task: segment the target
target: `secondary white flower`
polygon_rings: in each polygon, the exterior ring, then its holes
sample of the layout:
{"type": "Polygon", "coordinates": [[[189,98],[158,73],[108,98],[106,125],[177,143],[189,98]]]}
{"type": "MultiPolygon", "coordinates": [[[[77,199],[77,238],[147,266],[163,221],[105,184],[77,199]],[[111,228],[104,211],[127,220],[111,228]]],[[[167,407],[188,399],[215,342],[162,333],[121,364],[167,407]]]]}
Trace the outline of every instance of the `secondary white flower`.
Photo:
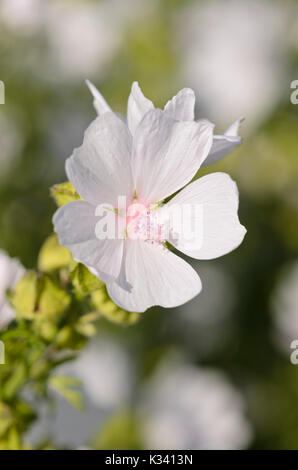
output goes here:
{"type": "Polygon", "coordinates": [[[149,385],[144,396],[141,411],[145,424],[143,432],[143,437],[148,449],[225,449],[241,449],[246,447],[251,439],[251,428],[245,416],[245,409],[242,396],[232,386],[222,373],[206,369],[200,369],[188,364],[174,365],[165,364],[158,371],[149,385]]]}
{"type": "Polygon", "coordinates": [[[206,2],[192,2],[185,9],[185,14],[180,10],[177,19],[177,36],[180,43],[181,71],[190,86],[202,93],[202,107],[212,119],[216,118],[222,126],[238,115],[249,115],[249,120],[245,129],[253,130],[267,118],[283,96],[285,87],[289,87],[290,78],[287,64],[289,28],[288,13],[292,10],[288,1],[286,9],[283,1],[253,0],[210,0],[206,2]],[[206,96],[212,96],[212,101],[206,101],[206,96]]]}
{"type": "Polygon", "coordinates": [[[49,47],[48,54],[45,54],[45,71],[41,71],[46,79],[64,79],[74,81],[91,74],[96,74],[102,77],[106,76],[108,68],[124,40],[126,32],[140,19],[154,10],[153,0],[149,3],[145,0],[103,0],[98,2],[52,0],[51,2],[41,2],[45,4],[45,20],[43,24],[45,34],[47,38],[49,47]]]}
{"type": "Polygon", "coordinates": [[[55,66],[55,74],[73,80],[102,70],[107,64],[114,53],[118,41],[117,30],[109,24],[109,18],[105,10],[105,3],[98,4],[93,2],[50,2],[47,9],[47,20],[45,24],[45,32],[49,41],[50,51],[50,58],[55,66]]]}
{"type": "Polygon", "coordinates": [[[99,408],[113,411],[127,405],[131,397],[133,378],[133,372],[132,367],[127,351],[118,344],[101,338],[101,341],[94,340],[83,350],[78,359],[59,368],[59,372],[63,375],[73,375],[79,378],[83,382],[83,387],[93,404],[99,408]]]}
{"type": "Polygon", "coordinates": [[[10,258],[6,252],[0,250],[0,330],[4,328],[13,320],[14,316],[14,312],[8,302],[6,298],[6,291],[14,286],[22,276],[24,272],[24,268],[17,259],[10,258]]]}
{"type": "MultiPolygon", "coordinates": [[[[242,117],[236,121],[225,131],[223,135],[214,135],[212,146],[208,155],[201,166],[212,164],[217,162],[228,154],[242,142],[242,138],[238,135],[239,126],[243,119],[242,117]]],[[[165,105],[164,112],[176,120],[181,121],[194,121],[195,96],[194,91],[188,88],[184,88],[165,105]]],[[[133,135],[140,121],[149,110],[154,109],[154,104],[144,96],[137,82],[134,82],[128,102],[127,115],[127,123],[130,130],[133,135]]],[[[113,111],[97,88],[88,80],[86,82],[94,98],[93,103],[98,115],[101,115],[108,111],[113,111]]]]}
{"type": "Polygon", "coordinates": [[[43,0],[2,0],[0,4],[0,19],[2,19],[7,26],[15,30],[19,34],[31,34],[36,32],[40,26],[43,18],[45,7],[43,0]]]}
{"type": "MultiPolygon", "coordinates": [[[[225,173],[216,173],[203,177],[187,186],[161,208],[151,208],[188,184],[209,154],[213,139],[213,125],[207,121],[177,121],[170,113],[155,109],[147,109],[137,122],[135,110],[143,109],[144,101],[141,94],[135,94],[135,84],[128,102],[128,126],[110,110],[105,112],[95,119],[86,131],[83,143],[66,162],[66,171],[69,179],[84,200],[72,202],[58,209],[53,220],[60,244],[68,248],[75,259],[83,263],[106,284],[110,296],[115,303],[128,310],[141,312],[154,305],[173,307],[183,304],[199,293],[201,289],[200,278],[191,266],[164,246],[168,239],[179,251],[198,259],[211,259],[227,253],[236,248],[242,241],[246,231],[238,220],[238,194],[236,184],[225,173]],[[108,212],[122,231],[119,237],[99,239],[95,233],[98,220],[97,207],[104,205],[117,208],[118,196],[125,196],[129,208],[135,201],[146,207],[147,213],[130,217],[115,210],[108,212]],[[182,206],[188,206],[190,222],[197,222],[196,207],[203,206],[203,220],[199,219],[204,232],[202,239],[194,235],[191,239],[185,238],[184,223],[178,227],[171,224],[182,206]],[[170,211],[174,219],[168,219],[170,238],[163,238],[164,226],[157,227],[152,238],[144,239],[144,225],[154,223],[157,215],[163,215],[170,211]],[[125,231],[127,226],[134,229],[125,231]]],[[[171,103],[176,116],[181,116],[186,108],[193,117],[194,99],[189,100],[190,93],[182,91],[179,101],[176,96],[171,103]]]]}

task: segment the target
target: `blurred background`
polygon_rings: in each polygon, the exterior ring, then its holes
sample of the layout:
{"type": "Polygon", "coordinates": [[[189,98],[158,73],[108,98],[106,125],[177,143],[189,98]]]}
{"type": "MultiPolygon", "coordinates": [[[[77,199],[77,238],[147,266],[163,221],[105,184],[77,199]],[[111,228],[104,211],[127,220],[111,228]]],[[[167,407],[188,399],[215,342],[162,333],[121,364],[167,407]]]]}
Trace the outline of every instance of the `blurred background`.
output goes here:
{"type": "Polygon", "coordinates": [[[62,448],[92,447],[101,449],[110,448],[227,448],[298,449],[298,367],[290,363],[291,341],[298,338],[298,107],[290,102],[291,82],[298,79],[298,0],[100,0],[0,0],[0,78],[5,84],[5,105],[0,105],[0,248],[19,259],[26,268],[35,267],[38,252],[44,240],[52,231],[51,219],[56,207],[49,195],[49,186],[66,180],[64,161],[82,141],[84,130],[95,117],[91,95],[84,82],[87,77],[98,87],[114,110],[124,115],[132,80],[138,80],[145,95],[161,108],[181,87],[192,87],[197,95],[197,118],[205,117],[216,123],[216,133],[220,133],[236,119],[245,116],[240,132],[244,139],[242,146],[218,164],[202,169],[201,175],[215,171],[226,171],[236,180],[240,193],[240,221],[249,229],[244,242],[236,251],[218,260],[193,262],[203,281],[203,292],[188,304],[172,310],[152,309],[143,314],[139,322],[126,328],[101,320],[98,337],[94,338],[76,361],[67,366],[67,371],[82,380],[85,399],[85,411],[78,412],[57,396],[53,410],[40,409],[40,420],[30,431],[29,440],[51,437],[55,445],[62,448]]]}

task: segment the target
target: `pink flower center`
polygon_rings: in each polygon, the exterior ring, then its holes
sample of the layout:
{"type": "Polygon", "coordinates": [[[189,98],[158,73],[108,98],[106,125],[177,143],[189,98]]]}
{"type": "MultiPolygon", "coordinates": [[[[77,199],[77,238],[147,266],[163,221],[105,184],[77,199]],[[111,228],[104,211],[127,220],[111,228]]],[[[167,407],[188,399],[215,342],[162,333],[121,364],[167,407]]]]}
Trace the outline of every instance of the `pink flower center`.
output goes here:
{"type": "Polygon", "coordinates": [[[128,214],[126,219],[127,227],[127,237],[133,240],[137,240],[141,239],[148,243],[153,244],[162,244],[165,240],[163,233],[163,224],[161,223],[158,211],[148,209],[143,206],[137,204],[127,210],[128,214]]]}

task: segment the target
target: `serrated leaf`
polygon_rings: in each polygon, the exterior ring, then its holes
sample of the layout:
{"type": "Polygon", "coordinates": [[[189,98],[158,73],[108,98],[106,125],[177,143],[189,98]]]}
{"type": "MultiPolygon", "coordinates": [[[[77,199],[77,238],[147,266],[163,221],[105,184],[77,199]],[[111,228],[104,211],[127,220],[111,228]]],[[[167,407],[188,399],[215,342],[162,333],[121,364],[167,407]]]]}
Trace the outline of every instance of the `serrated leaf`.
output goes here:
{"type": "Polygon", "coordinates": [[[66,183],[57,184],[53,186],[50,190],[51,194],[53,197],[57,205],[60,207],[68,203],[74,201],[79,200],[81,199],[79,195],[76,191],[72,184],[69,182],[64,182],[66,183]]]}
{"type": "Polygon", "coordinates": [[[71,263],[73,259],[70,252],[67,248],[63,247],[59,244],[57,234],[53,234],[47,238],[42,247],[39,254],[38,261],[38,267],[40,271],[49,272],[64,267],[68,267],[71,263]]]}
{"type": "Polygon", "coordinates": [[[91,294],[91,300],[93,305],[104,317],[113,322],[119,324],[128,325],[136,323],[140,317],[140,313],[126,311],[117,306],[109,297],[105,287],[101,289],[96,291],[91,294]]]}
{"type": "Polygon", "coordinates": [[[70,278],[77,292],[81,295],[86,295],[96,290],[101,289],[105,284],[94,275],[82,264],[78,263],[74,270],[70,273],[70,278]]]}

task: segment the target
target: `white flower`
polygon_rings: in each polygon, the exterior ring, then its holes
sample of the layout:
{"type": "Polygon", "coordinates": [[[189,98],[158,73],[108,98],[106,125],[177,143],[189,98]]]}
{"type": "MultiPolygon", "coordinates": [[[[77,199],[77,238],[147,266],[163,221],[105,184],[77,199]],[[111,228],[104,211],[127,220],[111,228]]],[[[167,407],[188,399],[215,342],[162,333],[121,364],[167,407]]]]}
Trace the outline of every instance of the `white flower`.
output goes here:
{"type": "Polygon", "coordinates": [[[0,330],[5,328],[14,318],[14,312],[7,300],[6,295],[6,291],[14,286],[22,276],[24,273],[24,268],[17,259],[11,258],[4,251],[0,250],[0,330]]]}
{"type": "Polygon", "coordinates": [[[113,56],[118,41],[117,32],[111,25],[105,11],[105,4],[100,4],[81,2],[49,2],[47,14],[47,20],[45,24],[45,30],[50,46],[50,58],[56,67],[54,71],[56,76],[73,80],[93,73],[97,70],[100,70],[107,65],[109,58],[113,56]]]}
{"type": "MultiPolygon", "coordinates": [[[[202,164],[204,166],[215,163],[231,152],[236,147],[242,142],[242,138],[238,134],[239,126],[243,119],[241,118],[236,121],[225,131],[223,135],[214,135],[212,146],[208,155],[202,164]]],[[[190,88],[183,89],[165,105],[164,110],[167,114],[176,120],[181,121],[194,121],[195,94],[190,88]]],[[[133,135],[138,125],[145,113],[154,108],[153,103],[144,96],[137,82],[133,82],[132,88],[128,103],[127,116],[128,127],[133,135]]],[[[108,111],[112,111],[110,107],[96,87],[88,80],[86,82],[94,98],[93,104],[99,116],[108,111]]]]}
{"type": "Polygon", "coordinates": [[[81,381],[84,400],[84,412],[79,411],[64,400],[59,394],[55,393],[53,397],[55,401],[55,412],[48,407],[43,405],[38,408],[39,419],[30,429],[26,436],[29,442],[38,443],[41,439],[51,435],[55,437],[55,444],[63,448],[89,445],[92,438],[109,417],[131,405],[131,400],[135,393],[134,388],[135,382],[134,365],[126,349],[117,342],[102,336],[99,342],[95,337],[80,354],[76,360],[62,365],[55,371],[55,375],[75,377],[81,381]]]}
{"type": "Polygon", "coordinates": [[[44,2],[41,0],[2,0],[0,6],[0,15],[7,26],[15,30],[19,34],[30,34],[35,33],[39,29],[41,22],[43,18],[44,8],[44,2]]]}
{"type": "MultiPolygon", "coordinates": [[[[154,12],[154,5],[149,6],[146,0],[121,0],[102,0],[98,2],[86,2],[53,0],[46,3],[46,12],[44,24],[44,29],[49,45],[49,54],[46,60],[44,76],[53,80],[64,79],[75,81],[82,77],[95,73],[103,77],[107,74],[107,70],[112,60],[124,41],[125,33],[143,16],[149,14],[152,8],[154,12]]],[[[156,3],[152,0],[149,4],[156,3]]]]}
{"type": "Polygon", "coordinates": [[[113,410],[122,406],[126,406],[129,402],[133,380],[133,373],[131,364],[128,356],[126,352],[118,343],[105,340],[102,337],[100,342],[93,340],[74,362],[64,365],[59,368],[59,372],[63,375],[73,375],[77,377],[82,381],[84,389],[93,404],[102,409],[113,410]]]}
{"type": "MultiPolygon", "coordinates": [[[[83,143],[66,162],[66,173],[83,200],[70,203],[60,208],[54,216],[53,222],[61,244],[70,250],[75,259],[83,263],[95,274],[107,284],[108,293],[114,302],[127,310],[141,312],[154,305],[173,307],[185,303],[201,291],[201,280],[189,264],[166,248],[164,236],[144,239],[143,223],[139,223],[139,217],[130,219],[116,210],[109,212],[122,232],[119,237],[99,239],[96,233],[98,218],[96,208],[103,205],[117,208],[118,196],[126,196],[127,207],[136,201],[146,207],[146,216],[153,225],[157,214],[162,216],[170,211],[174,220],[184,205],[190,208],[190,223],[200,222],[204,231],[202,240],[195,236],[190,240],[184,236],[184,222],[179,227],[172,225],[172,219],[168,220],[171,243],[179,250],[195,259],[212,259],[225,254],[236,248],[242,241],[246,231],[238,220],[238,194],[236,184],[225,173],[216,173],[203,177],[187,186],[161,208],[152,209],[156,204],[172,195],[189,183],[209,154],[213,139],[213,125],[207,121],[193,121],[194,97],[190,90],[183,90],[167,104],[165,111],[153,108],[134,83],[128,102],[128,126],[111,111],[107,110],[93,121],[86,132],[83,143]],[[128,226],[132,224],[135,237],[128,236],[123,219],[128,226]],[[197,206],[203,207],[203,220],[196,218],[197,206]],[[175,118],[188,117],[189,121],[180,121],[175,118]]],[[[158,227],[163,235],[163,227],[158,227]]]]}
{"type": "Polygon", "coordinates": [[[251,428],[245,416],[242,396],[235,390],[222,373],[206,369],[200,369],[190,365],[177,365],[170,367],[167,363],[167,367],[161,367],[152,380],[145,393],[140,411],[145,423],[143,431],[143,438],[148,449],[205,449],[241,449],[246,447],[251,439],[251,428]]]}
{"type": "Polygon", "coordinates": [[[288,3],[286,8],[283,2],[275,2],[264,0],[210,0],[206,2],[192,2],[177,19],[177,35],[180,40],[181,69],[184,79],[196,90],[200,90],[202,97],[202,107],[211,119],[217,118],[222,126],[238,115],[246,115],[250,117],[246,128],[256,128],[272,111],[284,94],[284,90],[290,86],[286,61],[288,51],[286,45],[289,36],[288,11],[291,11],[288,3]],[[207,96],[212,96],[212,102],[203,99],[207,96]]]}

